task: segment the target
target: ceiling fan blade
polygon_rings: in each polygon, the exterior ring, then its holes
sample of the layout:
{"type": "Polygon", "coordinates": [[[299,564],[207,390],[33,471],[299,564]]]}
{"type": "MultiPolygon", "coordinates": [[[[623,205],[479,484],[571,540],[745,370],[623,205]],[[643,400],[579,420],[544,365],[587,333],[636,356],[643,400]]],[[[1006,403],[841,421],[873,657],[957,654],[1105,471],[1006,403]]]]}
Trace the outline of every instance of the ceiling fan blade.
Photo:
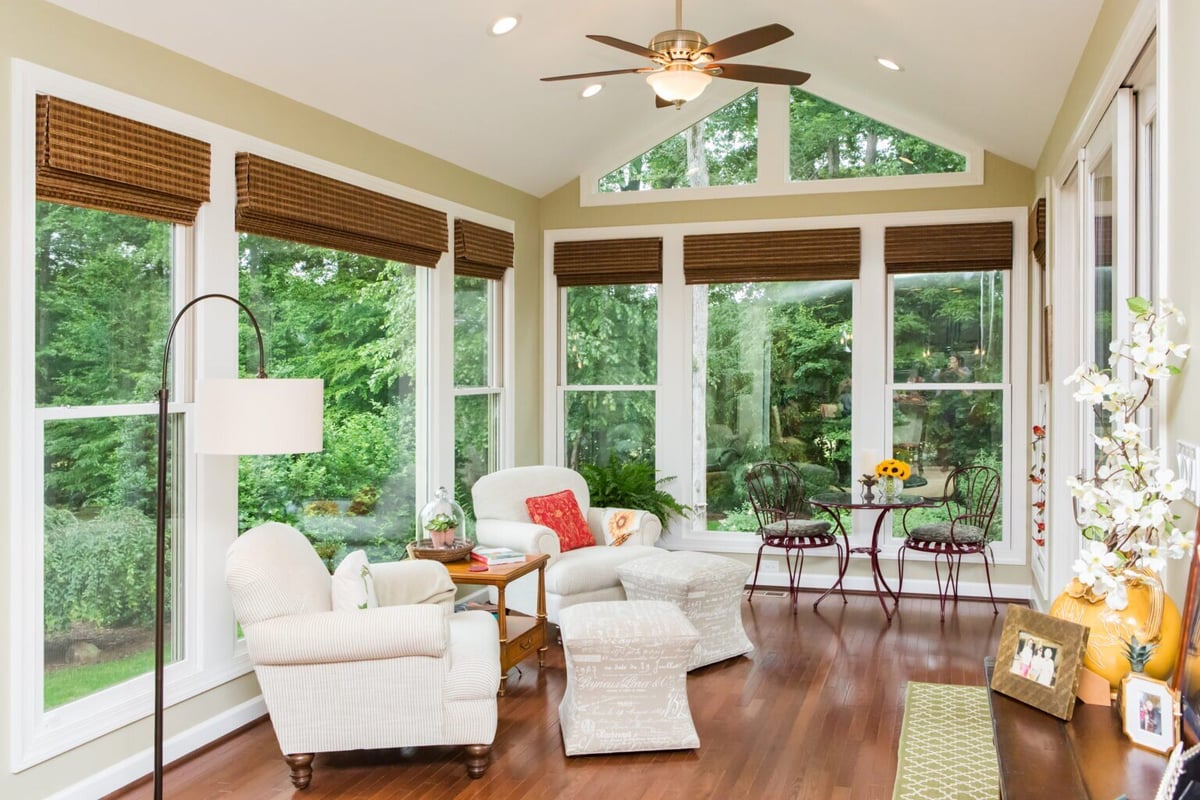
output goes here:
{"type": "Polygon", "coordinates": [[[598,77],[622,74],[638,73],[655,71],[654,68],[632,68],[592,72],[546,77],[541,78],[542,81],[559,81],[593,77],[598,77]]]}
{"type": "Polygon", "coordinates": [[[794,35],[791,30],[781,24],[773,24],[746,31],[710,44],[692,56],[694,62],[699,55],[708,55],[714,62],[737,56],[775,43],[794,35]]]}
{"type": "Polygon", "coordinates": [[[737,64],[711,64],[704,70],[718,77],[763,84],[777,84],[795,86],[801,85],[811,77],[809,73],[800,71],[772,67],[737,64]]]}
{"type": "Polygon", "coordinates": [[[609,36],[601,35],[587,35],[586,38],[601,43],[648,58],[658,60],[662,60],[662,55],[655,51],[643,46],[609,36]]]}

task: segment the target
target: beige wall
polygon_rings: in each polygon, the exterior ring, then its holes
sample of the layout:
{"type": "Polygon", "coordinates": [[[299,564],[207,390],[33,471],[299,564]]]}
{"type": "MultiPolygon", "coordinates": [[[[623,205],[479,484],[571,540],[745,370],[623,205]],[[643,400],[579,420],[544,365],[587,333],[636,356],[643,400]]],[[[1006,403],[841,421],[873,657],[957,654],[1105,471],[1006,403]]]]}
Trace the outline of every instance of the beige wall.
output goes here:
{"type": "Polygon", "coordinates": [[[544,229],[780,218],[1028,205],[1032,196],[1031,183],[1032,173],[1029,169],[987,152],[984,163],[985,181],[983,185],[963,187],[799,195],[719,200],[701,200],[580,207],[579,201],[579,180],[574,180],[543,198],[541,205],[541,224],[544,229]]]}
{"type": "MultiPolygon", "coordinates": [[[[10,58],[22,59],[97,83],[339,164],[516,221],[516,357],[517,461],[528,464],[539,458],[540,302],[540,234],[537,199],[438,159],[73,14],[40,0],[5,0],[0,20],[0,154],[0,253],[10,254],[10,227],[10,58]]],[[[9,774],[9,725],[0,726],[0,798],[40,798],[71,785],[149,746],[152,736],[150,720],[144,720],[16,775],[9,774]]],[[[194,698],[169,711],[168,733],[184,729],[258,695],[253,676],[246,676],[194,698]]],[[[0,681],[6,701],[12,636],[8,626],[11,597],[0,591],[0,681]]],[[[13,460],[8,435],[0,436],[0,509],[12,508],[7,472],[13,460]]],[[[0,374],[11,376],[9,325],[0,325],[0,374]]],[[[7,552],[12,531],[7,513],[0,515],[0,552],[7,552]]],[[[0,422],[6,431],[12,414],[7,392],[0,392],[0,422]]],[[[12,266],[0,271],[0,299],[10,296],[12,266]]]]}

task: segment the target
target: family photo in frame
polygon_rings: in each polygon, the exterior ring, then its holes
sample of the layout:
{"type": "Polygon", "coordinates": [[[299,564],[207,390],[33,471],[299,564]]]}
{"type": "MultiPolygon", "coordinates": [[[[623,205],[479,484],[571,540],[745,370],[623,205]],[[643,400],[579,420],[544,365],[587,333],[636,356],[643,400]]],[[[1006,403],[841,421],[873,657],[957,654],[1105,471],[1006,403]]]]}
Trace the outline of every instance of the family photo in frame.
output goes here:
{"type": "Polygon", "coordinates": [[[1066,721],[1070,720],[1074,711],[1077,685],[1089,632],[1086,626],[1040,613],[1024,606],[1008,605],[996,659],[996,668],[992,678],[992,689],[1066,721]]]}

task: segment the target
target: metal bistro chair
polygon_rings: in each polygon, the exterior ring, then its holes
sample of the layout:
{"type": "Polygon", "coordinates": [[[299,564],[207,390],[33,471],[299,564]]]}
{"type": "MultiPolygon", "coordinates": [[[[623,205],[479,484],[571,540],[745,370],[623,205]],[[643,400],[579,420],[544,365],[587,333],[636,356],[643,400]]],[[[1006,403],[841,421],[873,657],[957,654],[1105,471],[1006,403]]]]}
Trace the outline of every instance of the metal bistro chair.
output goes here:
{"type": "Polygon", "coordinates": [[[848,551],[844,551],[828,521],[811,519],[805,499],[803,484],[797,470],[789,464],[766,462],[754,465],[747,471],[746,480],[749,495],[758,523],[758,533],[762,539],[758,552],[753,582],[750,588],[749,598],[751,602],[755,591],[764,547],[772,547],[784,549],[789,578],[789,591],[793,614],[796,610],[799,579],[802,571],[805,550],[834,546],[838,555],[838,580],[814,602],[814,608],[837,586],[846,602],[842,581],[848,561],[848,551]]]}
{"type": "Polygon", "coordinates": [[[996,614],[998,609],[992,589],[989,561],[995,561],[990,549],[989,532],[1000,496],[1000,476],[997,470],[986,466],[976,465],[957,468],[947,478],[941,503],[947,510],[948,520],[908,527],[908,514],[913,509],[906,509],[903,519],[906,537],[900,548],[898,594],[902,592],[905,554],[909,549],[933,555],[942,618],[944,622],[946,601],[952,589],[956,603],[958,599],[958,583],[962,557],[971,554],[982,554],[990,599],[996,614]],[[945,557],[948,574],[944,590],[940,576],[939,561],[945,557]]]}

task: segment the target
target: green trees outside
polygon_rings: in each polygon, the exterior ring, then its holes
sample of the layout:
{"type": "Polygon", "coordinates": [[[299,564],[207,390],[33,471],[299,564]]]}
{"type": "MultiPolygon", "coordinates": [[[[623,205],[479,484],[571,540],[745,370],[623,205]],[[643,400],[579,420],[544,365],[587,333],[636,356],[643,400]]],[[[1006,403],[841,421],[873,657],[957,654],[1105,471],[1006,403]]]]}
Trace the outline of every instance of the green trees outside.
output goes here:
{"type": "MultiPolygon", "coordinates": [[[[265,237],[242,234],[240,252],[240,295],[262,325],[271,377],[322,377],[325,382],[324,450],[316,453],[242,458],[239,474],[239,530],[272,520],[294,524],[335,561],[349,548],[363,547],[374,561],[403,557],[405,545],[414,537],[416,510],[416,272],[411,265],[265,237]]],[[[243,314],[241,325],[242,364],[249,375],[257,368],[253,331],[243,314]]]]}
{"type": "MultiPolygon", "coordinates": [[[[793,181],[958,172],[966,170],[964,156],[795,87],[790,90],[789,125],[789,152],[790,174],[793,181]]],[[[600,179],[598,188],[602,192],[622,192],[674,188],[754,184],[757,180],[758,160],[758,92],[754,89],[600,179]]]]}

